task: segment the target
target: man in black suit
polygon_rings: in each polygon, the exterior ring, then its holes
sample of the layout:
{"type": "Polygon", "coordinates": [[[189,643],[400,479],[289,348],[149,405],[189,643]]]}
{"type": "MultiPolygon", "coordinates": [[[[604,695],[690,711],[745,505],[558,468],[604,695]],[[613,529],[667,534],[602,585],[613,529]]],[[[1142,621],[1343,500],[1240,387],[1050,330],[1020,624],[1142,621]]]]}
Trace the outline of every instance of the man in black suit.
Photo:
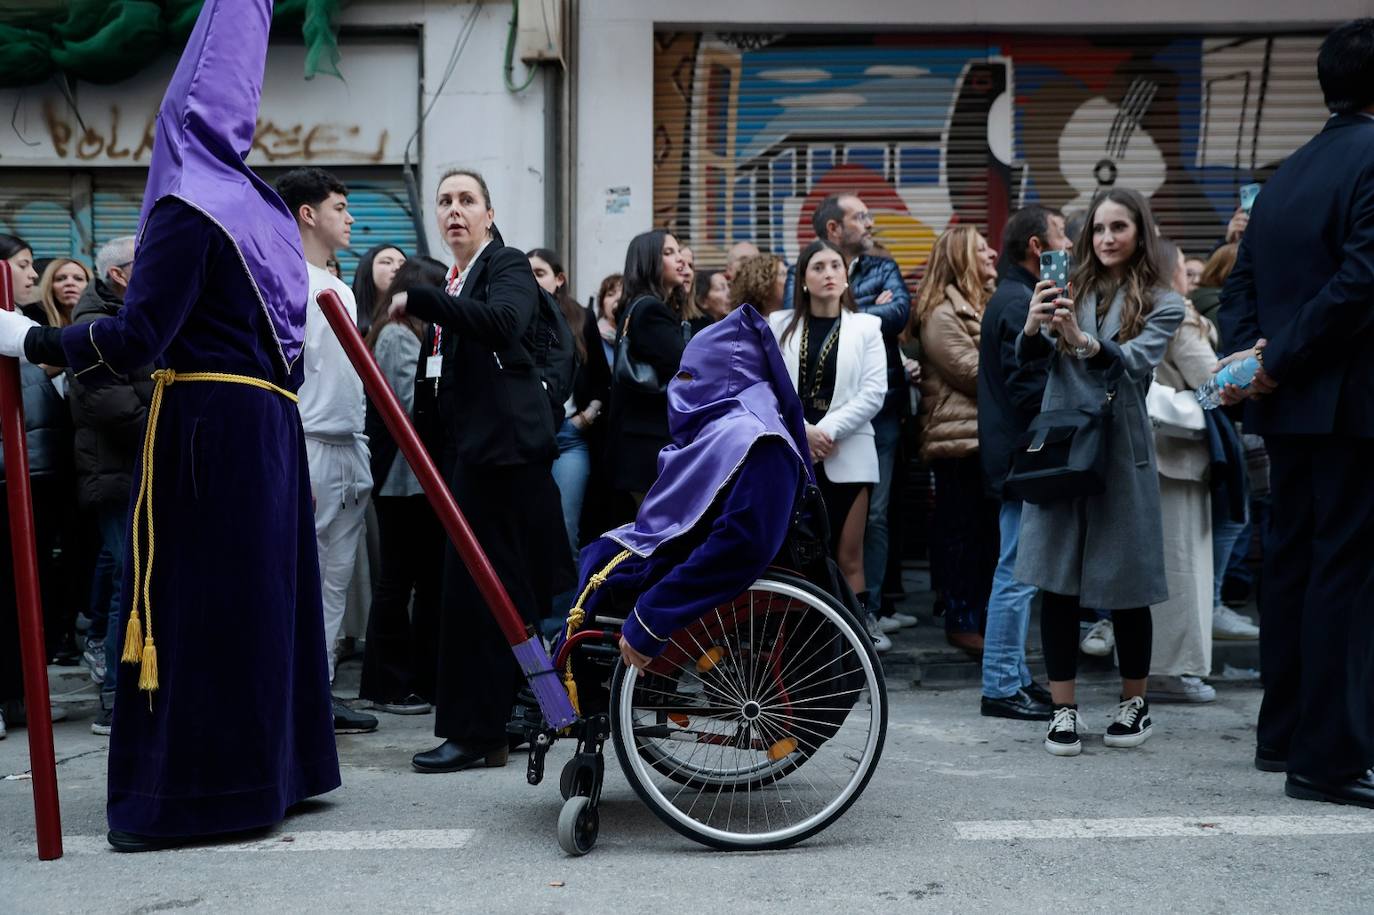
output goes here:
{"type": "Polygon", "coordinates": [[[1040,280],[1040,256],[1043,251],[1072,249],[1061,212],[1033,203],[1012,214],[1003,233],[1003,253],[999,283],[984,311],[981,327],[977,398],[979,449],[987,487],[1002,501],[999,518],[1001,545],[989,600],[983,660],[983,686],[980,711],[983,716],[1030,720],[1049,720],[1054,712],[1047,689],[1033,681],[1024,657],[1035,586],[1016,581],[1013,571],[1017,554],[1022,503],[1003,494],[1003,485],[1009,473],[1016,442],[1039,412],[1048,376],[1048,358],[1021,363],[1015,356],[1016,339],[1022,334],[1034,288],[1040,280]]]}
{"type": "Polygon", "coordinates": [[[1221,325],[1234,359],[1256,353],[1263,367],[1247,390],[1228,389],[1228,402],[1248,398],[1245,429],[1264,436],[1271,460],[1272,509],[1261,598],[1261,662],[1265,693],[1259,720],[1256,765],[1264,771],[1288,771],[1286,792],[1290,797],[1374,807],[1374,617],[1374,363],[1374,19],[1365,18],[1336,28],[1323,42],[1318,59],[1318,75],[1332,116],[1323,130],[1282,164],[1256,200],[1236,263],[1222,294],[1221,325]]]}

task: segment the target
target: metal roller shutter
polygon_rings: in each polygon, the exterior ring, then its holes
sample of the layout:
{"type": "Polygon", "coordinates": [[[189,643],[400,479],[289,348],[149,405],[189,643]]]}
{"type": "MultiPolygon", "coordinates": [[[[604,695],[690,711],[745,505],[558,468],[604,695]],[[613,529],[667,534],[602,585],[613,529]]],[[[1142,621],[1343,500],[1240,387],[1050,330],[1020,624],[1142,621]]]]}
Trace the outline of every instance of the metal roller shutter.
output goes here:
{"type": "Polygon", "coordinates": [[[1320,129],[1326,115],[1315,73],[1317,35],[1021,37],[998,33],[842,36],[660,32],[655,37],[654,210],[657,221],[692,243],[702,268],[720,266],[731,243],[746,239],[793,260],[812,236],[810,217],[820,199],[835,190],[857,189],[876,219],[875,233],[912,282],[919,276],[934,237],[952,222],[977,224],[997,243],[1008,211],[1029,201],[1080,209],[1100,187],[1125,183],[1147,193],[1163,230],[1190,252],[1208,253],[1236,207],[1239,186],[1266,178],[1285,157],[1320,129]]]}
{"type": "MultiPolygon", "coordinates": [[[[344,278],[350,281],[360,256],[376,243],[395,243],[409,255],[415,252],[415,231],[411,218],[403,182],[371,171],[361,172],[340,169],[335,172],[349,188],[349,208],[354,218],[351,248],[338,252],[344,278]]],[[[96,173],[93,180],[92,224],[96,247],[116,236],[136,234],[146,175],[139,173],[96,173]]],[[[264,170],[263,177],[270,182],[281,174],[281,170],[264,170]]]]}
{"type": "Polygon", "coordinates": [[[137,235],[138,223],[147,174],[138,173],[98,172],[94,175],[92,181],[92,222],[93,250],[98,251],[101,246],[117,237],[137,235]]]}
{"type": "Polygon", "coordinates": [[[84,254],[81,237],[73,207],[73,179],[67,172],[56,173],[39,170],[10,170],[0,173],[0,232],[19,236],[33,246],[35,257],[40,259],[84,254]]]}

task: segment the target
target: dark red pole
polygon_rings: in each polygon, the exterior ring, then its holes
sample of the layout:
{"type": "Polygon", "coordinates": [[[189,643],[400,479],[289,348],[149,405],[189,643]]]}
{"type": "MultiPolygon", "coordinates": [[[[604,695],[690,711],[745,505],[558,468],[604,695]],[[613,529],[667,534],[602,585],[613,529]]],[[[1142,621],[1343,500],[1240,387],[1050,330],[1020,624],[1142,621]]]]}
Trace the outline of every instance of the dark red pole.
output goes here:
{"type": "MultiPolygon", "coordinates": [[[[22,665],[26,702],[30,760],[33,788],[38,851],[41,861],[62,857],[61,817],[57,787],[40,590],[36,554],[36,539],[32,507],[19,364],[16,358],[0,357],[0,421],[3,425],[3,450],[22,665]]],[[[13,290],[9,263],[0,259],[0,309],[13,311],[13,290]]]]}
{"type": "Polygon", "coordinates": [[[376,406],[385,424],[411,468],[506,638],[513,648],[525,643],[535,634],[528,629],[475,537],[387,381],[369,352],[353,321],[336,293],[327,290],[317,295],[317,302],[363,382],[368,395],[376,406]]]}

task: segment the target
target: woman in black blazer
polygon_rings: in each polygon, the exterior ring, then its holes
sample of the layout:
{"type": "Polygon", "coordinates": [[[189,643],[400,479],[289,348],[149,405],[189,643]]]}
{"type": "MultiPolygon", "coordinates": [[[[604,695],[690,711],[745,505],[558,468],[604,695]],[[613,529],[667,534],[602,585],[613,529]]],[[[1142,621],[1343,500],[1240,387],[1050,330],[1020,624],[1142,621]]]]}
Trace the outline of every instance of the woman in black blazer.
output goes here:
{"type": "Polygon", "coordinates": [[[655,230],[637,235],[628,246],[623,282],[624,291],[618,316],[620,337],[629,336],[629,355],[637,362],[652,366],[661,390],[651,392],[616,381],[613,371],[609,428],[609,457],[613,487],[630,493],[638,504],[656,478],[658,452],[672,440],[668,428],[666,384],[677,373],[685,343],[682,288],[689,278],[676,238],[664,230],[655,230]]]}
{"type": "MultiPolygon", "coordinates": [[[[442,436],[443,469],[458,504],[518,610],[533,625],[546,613],[554,590],[572,586],[571,557],[566,545],[558,493],[549,468],[557,453],[553,415],[536,366],[522,339],[538,308],[539,291],[524,251],[504,245],[496,229],[487,186],[478,173],[455,169],[440,181],[437,204],[439,229],[456,259],[444,290],[421,286],[392,299],[392,316],[407,312],[434,324],[438,339],[431,335],[421,353],[417,386],[433,386],[437,374],[437,404],[442,436]]],[[[478,766],[504,766],[508,756],[505,726],[524,678],[501,632],[455,549],[449,544],[444,558],[435,734],[445,741],[433,750],[413,756],[413,767],[422,772],[448,772],[478,766]]]]}

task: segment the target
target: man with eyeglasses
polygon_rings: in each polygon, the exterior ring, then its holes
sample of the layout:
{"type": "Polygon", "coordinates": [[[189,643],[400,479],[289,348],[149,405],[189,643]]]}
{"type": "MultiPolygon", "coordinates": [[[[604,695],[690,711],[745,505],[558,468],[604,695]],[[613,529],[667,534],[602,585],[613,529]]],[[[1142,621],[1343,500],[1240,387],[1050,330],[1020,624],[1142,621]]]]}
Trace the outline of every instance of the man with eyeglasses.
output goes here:
{"type": "MultiPolygon", "coordinates": [[[[127,515],[134,470],[141,456],[142,432],[153,390],[152,364],[111,383],[92,387],[67,370],[68,397],[75,428],[74,448],[80,508],[95,516],[103,547],[114,560],[107,605],[92,608],[93,620],[83,657],[94,681],[101,684],[101,706],[91,730],[97,735],[109,735],[123,627],[118,624],[127,515]]],[[[111,240],[98,249],[94,281],[88,284],[73,311],[73,324],[87,324],[118,313],[123,307],[125,295],[132,276],[135,250],[135,236],[123,236],[111,240]]]]}
{"type": "MultiPolygon", "coordinates": [[[[879,462],[879,481],[872,490],[864,544],[865,579],[869,594],[867,606],[879,606],[888,558],[888,512],[901,429],[901,419],[907,403],[906,378],[896,339],[910,320],[910,295],[896,262],[888,256],[874,254],[873,218],[859,195],[851,192],[829,195],[818,206],[811,221],[817,237],[826,239],[840,249],[848,263],[849,290],[859,311],[877,316],[881,321],[888,368],[888,392],[882,409],[872,421],[879,462]]],[[[894,612],[881,621],[870,611],[868,628],[880,652],[892,647],[887,633],[916,624],[916,617],[894,612]]],[[[796,275],[795,265],[789,267],[783,308],[792,307],[796,275]]]]}

